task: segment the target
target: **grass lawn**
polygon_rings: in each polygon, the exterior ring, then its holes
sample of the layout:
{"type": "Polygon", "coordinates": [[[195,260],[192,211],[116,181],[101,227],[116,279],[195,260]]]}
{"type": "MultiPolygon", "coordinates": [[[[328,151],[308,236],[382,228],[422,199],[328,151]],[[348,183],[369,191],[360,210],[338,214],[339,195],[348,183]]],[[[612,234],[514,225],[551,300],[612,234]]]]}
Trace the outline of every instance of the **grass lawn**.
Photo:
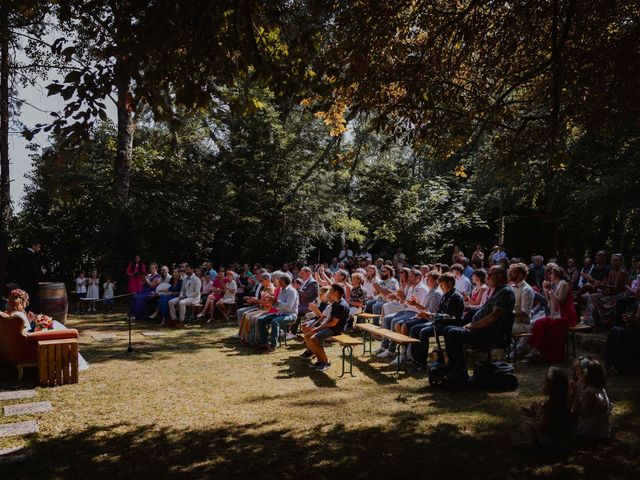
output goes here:
{"type": "Polygon", "coordinates": [[[144,337],[139,332],[160,329],[147,323],[135,325],[133,337],[137,348],[153,354],[110,358],[126,348],[126,326],[121,315],[70,318],[68,325],[81,331],[81,352],[92,367],[80,375],[80,384],[54,388],[38,388],[37,398],[5,402],[1,404],[48,400],[54,405],[54,412],[20,417],[0,417],[0,422],[38,419],[40,432],[30,437],[0,439],[0,449],[24,444],[32,454],[26,462],[0,466],[0,479],[203,478],[290,478],[294,479],[375,478],[640,478],[640,392],[637,378],[611,378],[609,392],[615,404],[614,441],[598,445],[583,445],[568,459],[527,456],[510,450],[509,433],[520,424],[519,406],[538,400],[545,367],[518,365],[519,390],[510,393],[456,392],[430,388],[425,375],[394,375],[395,369],[356,350],[355,378],[340,378],[339,346],[328,348],[334,366],[327,372],[312,372],[298,355],[302,345],[295,342],[271,355],[258,354],[229,337],[236,331],[230,326],[198,326],[183,330],[163,330],[165,337],[144,337]],[[91,334],[117,332],[118,340],[94,340],[91,334]]]}

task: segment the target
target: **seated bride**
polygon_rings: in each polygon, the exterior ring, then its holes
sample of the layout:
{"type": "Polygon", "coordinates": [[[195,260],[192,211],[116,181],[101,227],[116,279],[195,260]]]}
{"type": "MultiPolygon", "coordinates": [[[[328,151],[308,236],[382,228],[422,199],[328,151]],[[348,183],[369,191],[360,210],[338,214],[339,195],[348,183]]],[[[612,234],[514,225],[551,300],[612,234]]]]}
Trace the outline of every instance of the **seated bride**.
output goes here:
{"type": "MultiPolygon", "coordinates": [[[[28,333],[41,330],[59,330],[68,329],[65,325],[45,315],[37,315],[26,310],[29,305],[29,296],[26,291],[19,289],[15,289],[10,292],[6,313],[3,312],[3,316],[11,316],[21,318],[24,324],[23,332],[28,333]]],[[[82,355],[78,354],[78,370],[83,371],[88,370],[89,366],[82,355]]]]}

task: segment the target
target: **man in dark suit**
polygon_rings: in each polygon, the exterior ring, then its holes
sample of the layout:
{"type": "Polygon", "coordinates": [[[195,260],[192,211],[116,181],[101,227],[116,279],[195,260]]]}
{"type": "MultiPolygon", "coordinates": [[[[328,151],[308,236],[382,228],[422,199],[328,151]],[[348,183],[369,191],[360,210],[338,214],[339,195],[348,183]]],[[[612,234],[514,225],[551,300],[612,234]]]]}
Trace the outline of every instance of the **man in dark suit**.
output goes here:
{"type": "Polygon", "coordinates": [[[29,294],[31,304],[33,305],[38,293],[38,282],[41,276],[45,271],[40,261],[39,254],[41,247],[40,242],[34,241],[31,246],[25,249],[19,256],[17,264],[16,279],[19,286],[29,294]]]}
{"type": "Polygon", "coordinates": [[[299,297],[298,316],[295,323],[291,327],[290,331],[287,336],[288,339],[296,338],[296,334],[300,323],[301,317],[308,313],[309,309],[309,304],[315,302],[318,296],[318,291],[319,287],[317,282],[313,277],[311,267],[305,266],[300,270],[300,274],[299,276],[302,283],[298,291],[299,297]]]}

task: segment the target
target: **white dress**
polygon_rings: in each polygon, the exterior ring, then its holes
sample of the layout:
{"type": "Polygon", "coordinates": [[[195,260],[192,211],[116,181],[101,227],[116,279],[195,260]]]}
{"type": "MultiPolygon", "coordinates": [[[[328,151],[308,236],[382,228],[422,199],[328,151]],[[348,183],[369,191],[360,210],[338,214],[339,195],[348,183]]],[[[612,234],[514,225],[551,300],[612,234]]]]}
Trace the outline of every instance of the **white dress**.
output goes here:
{"type": "Polygon", "coordinates": [[[100,298],[99,293],[99,279],[93,279],[89,278],[88,281],[87,294],[86,298],[89,299],[93,299],[97,300],[100,298]]]}
{"type": "Polygon", "coordinates": [[[110,299],[114,297],[114,284],[111,282],[105,282],[103,285],[103,298],[106,299],[110,299]]]}
{"type": "Polygon", "coordinates": [[[227,304],[231,304],[235,303],[236,299],[237,284],[234,279],[226,284],[225,288],[225,292],[221,302],[227,304]]]}

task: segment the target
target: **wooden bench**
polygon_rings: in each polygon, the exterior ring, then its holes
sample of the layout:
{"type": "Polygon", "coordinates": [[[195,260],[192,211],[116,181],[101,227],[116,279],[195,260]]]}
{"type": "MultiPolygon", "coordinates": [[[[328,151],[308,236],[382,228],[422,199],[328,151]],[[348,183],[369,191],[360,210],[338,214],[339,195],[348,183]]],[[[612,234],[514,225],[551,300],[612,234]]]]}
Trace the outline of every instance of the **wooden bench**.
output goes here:
{"type": "MultiPolygon", "coordinates": [[[[532,336],[532,334],[528,332],[521,332],[523,333],[518,333],[512,334],[511,348],[513,349],[513,353],[514,365],[517,364],[517,348],[518,340],[522,339],[523,338],[528,338],[532,336]]],[[[507,357],[509,356],[510,352],[509,350],[507,353],[507,357]]]]}
{"type": "Polygon", "coordinates": [[[375,324],[375,319],[379,319],[380,318],[380,314],[366,313],[360,313],[356,315],[355,316],[357,320],[359,318],[363,319],[365,323],[369,323],[374,322],[375,324]]]}
{"type": "Polygon", "coordinates": [[[352,372],[353,366],[353,349],[355,346],[363,344],[363,341],[345,334],[335,335],[337,336],[328,337],[327,341],[339,343],[342,347],[342,372],[339,378],[341,378],[347,373],[345,370],[345,364],[348,352],[349,364],[349,370],[348,372],[353,378],[354,376],[352,372]]]}
{"type": "Polygon", "coordinates": [[[198,304],[191,304],[187,305],[187,313],[185,317],[185,323],[192,323],[196,321],[197,319],[197,315],[201,312],[204,307],[205,306],[201,303],[196,303],[198,304]]]}
{"type": "Polygon", "coordinates": [[[39,381],[42,386],[52,386],[76,383],[78,382],[78,339],[59,339],[57,340],[46,340],[38,342],[38,363],[39,381]]]}
{"type": "Polygon", "coordinates": [[[414,344],[419,344],[421,340],[404,335],[400,333],[391,331],[384,328],[373,325],[363,324],[357,324],[356,327],[363,331],[363,337],[366,330],[372,337],[374,335],[389,339],[398,345],[398,349],[396,350],[397,368],[396,373],[399,374],[400,370],[400,363],[399,358],[403,347],[405,350],[405,359],[403,363],[404,371],[407,372],[407,358],[406,351],[408,346],[414,344]]]}
{"type": "Polygon", "coordinates": [[[372,342],[374,335],[377,331],[382,329],[382,327],[373,324],[365,323],[361,323],[354,326],[361,331],[363,335],[363,355],[367,353],[367,341],[368,343],[368,353],[372,354],[372,342]]]}
{"type": "Polygon", "coordinates": [[[568,329],[568,333],[566,339],[566,346],[565,344],[567,359],[571,356],[576,357],[576,347],[575,345],[576,333],[586,333],[592,331],[592,326],[585,324],[580,323],[568,329]],[[570,348],[570,339],[571,341],[571,351],[570,348]]]}

